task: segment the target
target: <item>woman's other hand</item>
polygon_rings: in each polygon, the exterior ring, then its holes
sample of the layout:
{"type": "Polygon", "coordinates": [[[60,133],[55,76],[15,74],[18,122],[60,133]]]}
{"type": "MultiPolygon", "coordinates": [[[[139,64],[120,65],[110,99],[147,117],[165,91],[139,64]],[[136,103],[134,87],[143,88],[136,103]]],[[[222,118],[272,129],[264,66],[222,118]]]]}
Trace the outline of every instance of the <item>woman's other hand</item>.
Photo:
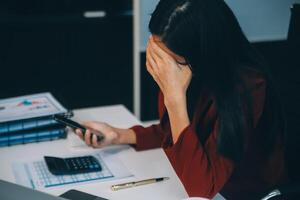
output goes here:
{"type": "Polygon", "coordinates": [[[181,101],[185,98],[187,90],[191,80],[192,76],[192,71],[188,65],[182,65],[178,63],[186,62],[183,57],[179,56],[172,52],[160,41],[158,37],[151,36],[147,47],[147,55],[146,62],[147,70],[159,86],[164,95],[164,100],[166,105],[176,103],[176,101],[181,101]]]}

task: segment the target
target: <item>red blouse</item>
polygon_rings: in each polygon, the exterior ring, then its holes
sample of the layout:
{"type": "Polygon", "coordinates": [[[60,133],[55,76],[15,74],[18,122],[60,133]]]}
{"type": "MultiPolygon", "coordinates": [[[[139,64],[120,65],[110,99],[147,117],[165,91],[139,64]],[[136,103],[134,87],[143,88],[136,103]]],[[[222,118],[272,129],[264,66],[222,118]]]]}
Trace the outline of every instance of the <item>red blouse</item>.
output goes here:
{"type": "MultiPolygon", "coordinates": [[[[196,111],[190,125],[183,130],[177,142],[173,145],[171,131],[166,108],[164,107],[163,95],[160,91],[159,96],[159,105],[158,107],[160,120],[160,124],[151,126],[147,128],[140,126],[136,126],[132,128],[135,131],[137,138],[136,150],[141,150],[162,147],[165,152],[178,176],[182,182],[189,196],[211,198],[219,192],[229,199],[254,199],[273,186],[283,181],[285,176],[285,170],[283,152],[283,146],[279,139],[275,149],[271,156],[267,158],[261,151],[261,147],[265,144],[260,137],[262,133],[258,130],[247,131],[247,147],[245,155],[241,163],[237,165],[217,152],[218,120],[215,104],[212,97],[208,94],[203,94],[200,99],[196,107],[196,111]],[[212,130],[202,136],[206,140],[199,142],[196,130],[212,130]]],[[[266,82],[262,75],[255,71],[250,70],[242,76],[246,86],[251,92],[253,100],[254,127],[256,126],[262,114],[264,106],[266,89],[266,82]]],[[[206,133],[201,131],[201,135],[206,133]]]]}

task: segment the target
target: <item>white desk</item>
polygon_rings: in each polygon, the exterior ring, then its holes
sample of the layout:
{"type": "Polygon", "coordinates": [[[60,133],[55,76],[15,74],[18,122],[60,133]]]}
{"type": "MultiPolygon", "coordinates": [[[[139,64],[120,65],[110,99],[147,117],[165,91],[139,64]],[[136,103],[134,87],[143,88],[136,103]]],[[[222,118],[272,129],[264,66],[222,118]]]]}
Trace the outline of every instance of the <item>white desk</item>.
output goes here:
{"type": "MultiPolygon", "coordinates": [[[[134,177],[127,178],[119,180],[109,181],[94,183],[88,183],[74,186],[73,185],[47,190],[46,192],[56,195],[58,195],[72,188],[110,199],[116,200],[119,199],[125,200],[123,199],[151,200],[156,199],[173,200],[186,198],[188,196],[162,150],[158,149],[148,151],[138,152],[132,149],[127,149],[116,154],[130,171],[134,174],[134,177]],[[110,186],[117,183],[155,177],[159,177],[164,176],[170,177],[170,180],[158,183],[118,191],[114,192],[110,190],[110,186]]],[[[59,156],[74,152],[70,146],[70,139],[45,142],[32,144],[20,145],[10,147],[0,148],[0,178],[12,182],[16,182],[11,168],[11,163],[19,159],[34,158],[42,158],[42,156],[47,155],[59,156]]],[[[124,107],[119,105],[117,106],[111,106],[87,109],[75,110],[75,119],[79,121],[92,120],[103,121],[113,125],[114,126],[126,128],[141,123],[124,107]]],[[[88,150],[89,152],[100,151],[92,148],[88,150]]],[[[75,152],[81,153],[81,151],[88,152],[85,150],[75,150],[75,152]]]]}
{"type": "MultiPolygon", "coordinates": [[[[173,169],[162,149],[157,149],[140,152],[136,152],[133,148],[123,148],[125,149],[115,154],[124,164],[130,170],[134,177],[126,178],[119,180],[99,182],[97,183],[87,183],[79,185],[67,185],[63,187],[53,188],[45,191],[51,194],[59,195],[70,189],[75,189],[99,196],[114,200],[122,199],[139,200],[178,200],[188,197],[179,179],[173,169]],[[158,183],[117,191],[115,192],[111,191],[110,186],[118,183],[137,180],[156,177],[163,177],[165,176],[170,177],[170,180],[158,183]]],[[[45,155],[57,156],[77,153],[95,152],[100,150],[90,148],[77,150],[71,147],[70,143],[71,137],[73,133],[69,133],[68,139],[22,145],[0,148],[0,179],[6,180],[12,182],[16,182],[11,167],[13,162],[19,160],[23,160],[35,158],[40,159],[45,155]]],[[[106,122],[114,126],[122,128],[127,128],[137,124],[142,124],[124,106],[120,105],[112,106],[75,110],[75,120],[80,121],[87,121],[92,120],[106,122]]],[[[219,196],[214,200],[222,200],[223,198],[219,196]]]]}

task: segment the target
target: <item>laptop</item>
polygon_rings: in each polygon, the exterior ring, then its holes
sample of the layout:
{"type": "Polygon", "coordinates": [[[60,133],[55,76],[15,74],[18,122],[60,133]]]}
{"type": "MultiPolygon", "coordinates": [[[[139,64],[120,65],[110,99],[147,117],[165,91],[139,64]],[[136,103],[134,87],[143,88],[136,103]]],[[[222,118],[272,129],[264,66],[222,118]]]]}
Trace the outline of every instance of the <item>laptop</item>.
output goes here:
{"type": "Polygon", "coordinates": [[[6,181],[0,180],[0,200],[19,200],[23,199],[34,200],[68,200],[66,199],[73,200],[107,200],[107,199],[96,196],[90,194],[75,190],[70,190],[58,197],[35,190],[22,186],[12,183],[6,181]]]}
{"type": "Polygon", "coordinates": [[[19,200],[23,199],[38,200],[65,200],[64,198],[58,197],[53,196],[39,191],[28,188],[12,183],[1,180],[0,181],[0,199],[3,200],[19,200]]]}

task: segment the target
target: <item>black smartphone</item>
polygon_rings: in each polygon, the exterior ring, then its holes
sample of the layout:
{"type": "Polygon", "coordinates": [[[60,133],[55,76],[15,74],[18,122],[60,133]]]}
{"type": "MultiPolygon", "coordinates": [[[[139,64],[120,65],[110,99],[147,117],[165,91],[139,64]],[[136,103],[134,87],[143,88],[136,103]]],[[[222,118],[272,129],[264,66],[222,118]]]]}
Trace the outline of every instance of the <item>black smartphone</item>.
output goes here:
{"type": "MultiPolygon", "coordinates": [[[[86,131],[86,128],[80,124],[74,121],[69,119],[62,115],[55,115],[54,114],[53,119],[59,123],[67,126],[75,130],[76,129],[80,129],[83,134],[84,135],[86,131]]],[[[104,135],[100,133],[100,136],[99,134],[95,134],[97,137],[97,142],[101,142],[104,138],[104,135]]],[[[91,140],[94,134],[93,132],[91,135],[91,140]]]]}

